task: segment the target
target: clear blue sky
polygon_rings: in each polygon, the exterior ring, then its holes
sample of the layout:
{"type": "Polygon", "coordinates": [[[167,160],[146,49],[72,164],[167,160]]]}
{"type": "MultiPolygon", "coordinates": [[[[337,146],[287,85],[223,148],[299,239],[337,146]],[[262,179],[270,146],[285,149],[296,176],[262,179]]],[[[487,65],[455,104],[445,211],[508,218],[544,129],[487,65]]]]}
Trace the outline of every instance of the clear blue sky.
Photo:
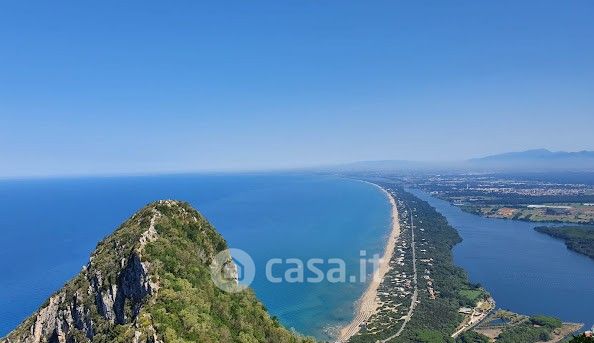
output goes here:
{"type": "Polygon", "coordinates": [[[0,176],[126,173],[173,171],[252,169],[300,166],[378,159],[449,160],[540,147],[556,150],[594,149],[594,1],[439,1],[193,1],[36,1],[7,0],[0,3],[0,176]]]}

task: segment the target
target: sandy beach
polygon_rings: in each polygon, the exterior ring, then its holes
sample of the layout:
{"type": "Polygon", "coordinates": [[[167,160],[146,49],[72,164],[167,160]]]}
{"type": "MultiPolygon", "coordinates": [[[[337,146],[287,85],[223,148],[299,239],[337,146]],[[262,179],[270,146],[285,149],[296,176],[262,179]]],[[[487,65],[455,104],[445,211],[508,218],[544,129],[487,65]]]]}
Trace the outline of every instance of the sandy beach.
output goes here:
{"type": "Polygon", "coordinates": [[[389,262],[394,252],[396,241],[400,233],[400,227],[397,207],[394,197],[388,191],[376,184],[370,183],[383,191],[387,197],[391,205],[391,229],[383,255],[380,260],[379,266],[366,290],[358,301],[355,316],[351,322],[340,330],[338,338],[338,342],[345,342],[359,331],[361,325],[369,319],[377,311],[379,304],[378,305],[377,293],[379,285],[390,268],[389,262]]]}

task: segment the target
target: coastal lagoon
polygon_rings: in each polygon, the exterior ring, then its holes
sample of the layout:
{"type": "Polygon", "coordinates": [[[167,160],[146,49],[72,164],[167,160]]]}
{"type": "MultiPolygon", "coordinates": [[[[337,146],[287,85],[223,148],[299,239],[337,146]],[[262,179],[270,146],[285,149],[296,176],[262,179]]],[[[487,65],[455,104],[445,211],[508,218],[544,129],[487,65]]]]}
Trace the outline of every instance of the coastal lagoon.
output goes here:
{"type": "Polygon", "coordinates": [[[328,333],[352,320],[355,302],[367,286],[363,283],[271,283],[265,279],[265,264],[269,258],[341,258],[346,261],[348,274],[358,274],[359,250],[367,250],[368,255],[382,252],[390,226],[390,206],[385,195],[376,187],[362,182],[334,177],[290,174],[228,174],[224,175],[189,175],[0,181],[0,222],[2,239],[0,243],[0,337],[6,334],[32,313],[55,291],[80,271],[98,242],[145,204],[158,199],[176,199],[188,201],[218,229],[232,247],[246,250],[256,262],[256,278],[252,286],[269,311],[288,327],[321,339],[329,339],[328,333]]]}
{"type": "Polygon", "coordinates": [[[471,281],[480,283],[493,295],[498,307],[527,315],[541,314],[557,316],[564,321],[585,323],[588,330],[594,323],[594,260],[567,249],[562,241],[534,231],[533,228],[543,224],[517,221],[487,218],[467,213],[445,201],[435,198],[424,192],[416,190],[407,190],[436,208],[460,234],[463,241],[454,248],[454,262],[466,270],[471,281]]]}
{"type": "MultiPolygon", "coordinates": [[[[320,339],[330,339],[337,328],[347,324],[352,319],[355,303],[367,286],[363,283],[272,283],[265,279],[264,265],[271,258],[322,258],[341,258],[346,261],[348,275],[358,275],[359,251],[366,250],[368,256],[382,252],[390,227],[390,206],[384,194],[375,186],[361,182],[337,177],[290,174],[225,174],[221,175],[188,175],[0,181],[0,220],[2,239],[0,243],[0,336],[6,334],[40,306],[44,300],[80,271],[97,243],[137,210],[152,200],[170,198],[188,201],[211,221],[232,247],[246,250],[256,262],[256,278],[252,286],[269,311],[288,327],[320,339]]],[[[588,329],[594,322],[594,260],[567,250],[563,242],[533,231],[534,223],[485,218],[463,212],[458,208],[420,191],[410,190],[413,194],[433,205],[462,236],[463,241],[454,248],[455,263],[467,271],[472,282],[480,282],[494,297],[499,307],[522,313],[555,315],[566,321],[583,322],[588,329]]]]}

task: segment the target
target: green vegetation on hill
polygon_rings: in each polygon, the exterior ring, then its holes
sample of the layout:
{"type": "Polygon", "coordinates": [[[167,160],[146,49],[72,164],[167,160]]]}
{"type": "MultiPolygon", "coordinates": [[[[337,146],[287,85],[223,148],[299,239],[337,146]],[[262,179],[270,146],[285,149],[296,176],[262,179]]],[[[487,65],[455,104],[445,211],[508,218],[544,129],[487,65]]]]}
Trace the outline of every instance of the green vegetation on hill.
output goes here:
{"type": "Polygon", "coordinates": [[[556,238],[564,240],[568,249],[569,249],[588,256],[594,259],[594,227],[590,226],[563,226],[561,227],[536,227],[535,230],[539,232],[544,233],[556,238]]]}
{"type": "MultiPolygon", "coordinates": [[[[233,341],[245,343],[252,342],[296,342],[300,341],[271,318],[250,289],[239,293],[229,293],[221,291],[211,280],[209,267],[210,261],[202,256],[212,256],[227,247],[222,237],[202,218],[194,223],[185,223],[177,219],[175,211],[165,206],[158,206],[157,210],[164,214],[164,218],[156,226],[159,239],[147,245],[146,258],[151,261],[159,261],[154,266],[154,273],[159,276],[162,287],[154,301],[147,309],[154,321],[156,330],[163,335],[164,341],[173,343],[192,342],[229,342],[233,341]]],[[[189,206],[184,205],[186,211],[193,211],[189,206]]]]}
{"type": "Polygon", "coordinates": [[[1,342],[96,342],[181,343],[198,342],[205,343],[232,342],[243,343],[314,342],[288,331],[270,316],[251,290],[235,293],[226,293],[215,286],[211,279],[209,266],[215,255],[226,248],[226,242],[200,214],[185,203],[173,201],[159,201],[144,208],[98,245],[87,267],[46,302],[39,311],[25,321],[1,342]]]}

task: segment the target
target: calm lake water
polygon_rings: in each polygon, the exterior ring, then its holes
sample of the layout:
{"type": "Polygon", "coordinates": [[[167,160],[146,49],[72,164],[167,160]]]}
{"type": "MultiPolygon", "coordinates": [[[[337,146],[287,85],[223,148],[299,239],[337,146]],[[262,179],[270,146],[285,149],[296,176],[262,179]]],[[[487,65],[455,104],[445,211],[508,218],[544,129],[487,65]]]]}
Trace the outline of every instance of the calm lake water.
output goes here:
{"type": "Polygon", "coordinates": [[[81,270],[98,241],[110,233],[122,222],[146,203],[159,199],[170,198],[188,201],[211,221],[227,240],[230,246],[248,251],[255,261],[257,270],[253,288],[272,314],[277,316],[285,325],[305,334],[323,338],[328,328],[344,324],[352,318],[353,304],[365,289],[364,283],[274,284],[266,281],[264,270],[265,262],[272,257],[325,258],[337,257],[346,260],[349,273],[358,274],[359,250],[366,249],[370,254],[381,252],[390,226],[390,208],[386,198],[377,188],[361,182],[331,177],[265,174],[261,175],[194,175],[9,181],[0,181],[0,288],[0,337],[6,334],[40,306],[45,299],[81,270]]]}
{"type": "Polygon", "coordinates": [[[525,314],[543,314],[556,316],[565,321],[585,323],[588,330],[594,323],[594,260],[566,249],[564,242],[532,230],[538,224],[526,222],[486,218],[466,213],[445,201],[437,199],[417,190],[408,190],[435,207],[461,235],[463,242],[454,248],[454,257],[456,264],[464,268],[473,282],[479,282],[493,295],[498,307],[525,314]]]}

